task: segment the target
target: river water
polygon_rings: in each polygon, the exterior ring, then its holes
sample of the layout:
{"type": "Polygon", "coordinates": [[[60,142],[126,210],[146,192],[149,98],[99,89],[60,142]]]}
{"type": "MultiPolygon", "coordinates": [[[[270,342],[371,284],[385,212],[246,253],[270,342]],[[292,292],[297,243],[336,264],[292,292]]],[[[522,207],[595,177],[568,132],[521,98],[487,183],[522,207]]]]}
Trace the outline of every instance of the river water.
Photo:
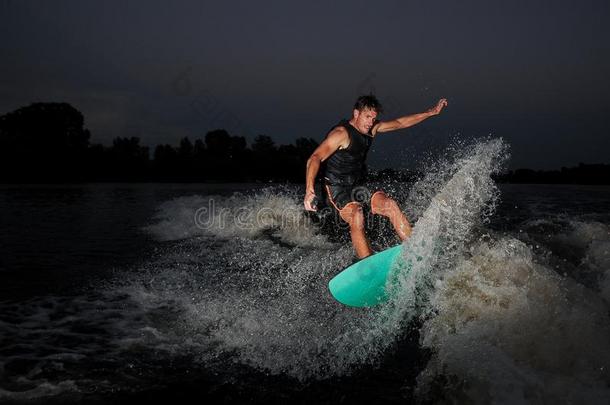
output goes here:
{"type": "MultiPolygon", "coordinates": [[[[610,394],[610,186],[496,185],[489,177],[507,161],[506,144],[492,138],[448,153],[444,158],[426,164],[427,175],[414,184],[387,182],[370,186],[372,191],[381,187],[394,197],[414,224],[412,236],[403,245],[403,259],[411,262],[411,270],[400,274],[389,303],[369,309],[343,307],[332,299],[326,288],[329,279],[355,260],[344,226],[333,217],[307,216],[302,209],[302,186],[154,184],[22,185],[0,186],[0,403],[101,403],[196,398],[234,402],[286,402],[495,403],[609,403],[610,394]]],[[[386,220],[370,217],[367,225],[375,250],[399,243],[386,220]]]]}

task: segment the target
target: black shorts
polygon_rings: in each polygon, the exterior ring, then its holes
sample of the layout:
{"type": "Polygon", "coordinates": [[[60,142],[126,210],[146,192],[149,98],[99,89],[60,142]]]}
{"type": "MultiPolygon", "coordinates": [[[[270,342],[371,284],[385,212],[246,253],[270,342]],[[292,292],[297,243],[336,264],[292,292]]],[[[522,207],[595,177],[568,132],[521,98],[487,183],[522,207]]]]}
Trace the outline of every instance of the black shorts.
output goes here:
{"type": "Polygon", "coordinates": [[[332,185],[328,183],[324,183],[324,191],[325,197],[329,205],[333,207],[339,211],[345,207],[349,203],[354,202],[359,203],[364,206],[370,207],[371,197],[373,196],[374,192],[365,186],[356,184],[350,185],[332,185]]]}

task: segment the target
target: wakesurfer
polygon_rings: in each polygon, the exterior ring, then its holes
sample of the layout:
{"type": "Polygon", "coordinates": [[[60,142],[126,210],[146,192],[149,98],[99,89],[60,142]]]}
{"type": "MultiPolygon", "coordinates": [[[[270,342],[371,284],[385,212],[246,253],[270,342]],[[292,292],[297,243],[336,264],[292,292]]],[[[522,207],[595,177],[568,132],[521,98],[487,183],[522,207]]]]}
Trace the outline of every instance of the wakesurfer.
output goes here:
{"type": "Polygon", "coordinates": [[[314,151],[307,161],[306,176],[306,191],[304,199],[304,206],[307,211],[317,211],[314,204],[315,194],[315,181],[322,163],[326,162],[323,177],[323,189],[324,197],[332,208],[338,211],[339,215],[350,227],[350,237],[357,256],[361,259],[373,254],[364,229],[365,223],[362,204],[369,204],[371,213],[387,217],[401,240],[407,239],[411,233],[411,225],[395,201],[380,190],[373,192],[365,202],[358,196],[360,188],[364,182],[365,161],[372,142],[378,134],[411,127],[431,117],[439,114],[447,104],[447,99],[440,99],[434,107],[424,112],[405,116],[388,121],[378,121],[378,116],[382,111],[382,106],[374,95],[365,95],[358,98],[354,106],[350,120],[343,120],[333,127],[322,142],[314,151]]]}

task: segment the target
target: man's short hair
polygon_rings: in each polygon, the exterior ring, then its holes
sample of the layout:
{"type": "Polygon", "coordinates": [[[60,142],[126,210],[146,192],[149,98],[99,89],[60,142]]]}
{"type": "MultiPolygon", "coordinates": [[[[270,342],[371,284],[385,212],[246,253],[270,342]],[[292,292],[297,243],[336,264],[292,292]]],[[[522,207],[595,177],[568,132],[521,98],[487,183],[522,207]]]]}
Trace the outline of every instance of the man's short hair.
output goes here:
{"type": "Polygon", "coordinates": [[[375,111],[379,114],[383,112],[382,106],[378,99],[372,94],[367,95],[363,95],[358,98],[355,103],[354,108],[359,111],[362,111],[367,108],[375,111]]]}

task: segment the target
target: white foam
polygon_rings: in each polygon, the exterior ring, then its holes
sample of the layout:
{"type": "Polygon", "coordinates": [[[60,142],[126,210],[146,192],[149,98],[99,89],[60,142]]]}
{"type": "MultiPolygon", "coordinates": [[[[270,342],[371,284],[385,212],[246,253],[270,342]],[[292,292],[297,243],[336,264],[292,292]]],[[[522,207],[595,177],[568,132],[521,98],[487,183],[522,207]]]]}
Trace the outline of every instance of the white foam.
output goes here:
{"type": "MultiPolygon", "coordinates": [[[[564,278],[538,262],[533,250],[514,238],[495,235],[485,228],[486,219],[493,211],[499,193],[489,175],[498,170],[506,156],[506,147],[501,140],[487,140],[469,146],[436,165],[412,189],[406,202],[416,219],[412,236],[405,245],[404,259],[412,264],[412,271],[400,274],[395,297],[387,305],[370,309],[349,308],[339,305],[328,295],[327,280],[352,262],[353,252],[349,244],[330,244],[306,223],[302,215],[301,196],[291,191],[268,190],[249,195],[183,197],[163,204],[155,224],[147,229],[160,240],[180,240],[144,263],[141,267],[88,297],[49,298],[44,302],[26,303],[6,318],[22,319],[19,324],[2,323],[0,333],[9,334],[13,342],[26,342],[27,348],[15,347],[15,356],[2,361],[34,360],[26,376],[34,396],[61,384],[46,381],[41,371],[53,361],[52,367],[65,367],[75,389],[113,390],[109,375],[77,377],[82,356],[92,355],[108,364],[126,363],[125,380],[152,384],[138,373],[166,355],[167,364],[186,353],[204,370],[223,373],[234,361],[271,374],[286,374],[302,380],[348,375],[356,365],[375,362],[404,332],[406,323],[418,316],[424,321],[421,344],[431,349],[434,356],[418,379],[421,400],[435,397],[428,391],[441,381],[440,390],[465,403],[590,402],[608,400],[608,307],[598,293],[564,278]],[[49,338],[38,331],[53,332],[57,341],[77,339],[71,349],[55,343],[45,355],[30,354],[31,348],[49,346],[49,338]],[[142,369],[138,370],[139,353],[154,353],[154,361],[144,357],[142,369]],[[281,243],[262,236],[269,230],[281,243]],[[82,324],[94,327],[83,331],[82,324]],[[76,332],[69,327],[79,323],[76,332]]],[[[601,297],[608,298],[607,226],[585,222],[563,236],[586,252],[581,265],[600,274],[601,297]]]]}
{"type": "MultiPolygon", "coordinates": [[[[393,325],[400,325],[421,314],[423,308],[436,280],[443,276],[444,271],[452,266],[456,258],[465,251],[465,245],[472,237],[472,230],[484,220],[493,211],[498,194],[497,189],[491,178],[491,174],[499,170],[506,156],[506,146],[499,138],[474,145],[467,153],[448,166],[439,165],[433,178],[450,178],[440,189],[436,180],[428,183],[427,177],[420,181],[413,189],[412,193],[425,196],[433,194],[430,203],[414,226],[412,235],[404,244],[403,255],[411,270],[400,274],[395,288],[397,292],[388,309],[384,322],[393,325]]],[[[409,197],[413,201],[427,200],[426,197],[409,197]]]]}
{"type": "MultiPolygon", "coordinates": [[[[339,306],[329,296],[325,285],[332,275],[349,264],[352,254],[350,245],[341,246],[338,252],[321,250],[302,245],[288,249],[265,240],[253,238],[242,230],[214,228],[214,235],[234,235],[230,251],[217,250],[214,255],[221,262],[198,268],[204,273],[219,267],[224,270],[215,281],[200,286],[196,297],[187,305],[188,325],[205,335],[214,349],[206,355],[218,356],[222,353],[233,353],[244,363],[271,373],[286,373],[301,379],[342,375],[349,372],[354,365],[374,361],[402,332],[406,322],[421,313],[430,289],[430,281],[440,276],[443,268],[454,262],[464,245],[472,236],[472,228],[480,224],[493,205],[497,190],[488,176],[500,166],[505,154],[505,146],[500,139],[478,143],[447,169],[449,180],[433,198],[431,203],[417,222],[409,243],[410,258],[422,257],[409,275],[401,280],[400,293],[390,305],[366,310],[339,306]]],[[[272,209],[275,201],[281,201],[277,207],[283,209],[297,202],[282,196],[268,197],[256,197],[246,204],[263,205],[272,209]]],[[[192,292],[166,290],[154,292],[162,302],[168,292],[176,299],[192,292]]]]}
{"type": "Polygon", "coordinates": [[[198,236],[207,235],[223,238],[243,237],[250,238],[260,236],[263,231],[270,231],[273,236],[287,244],[312,247],[323,247],[329,245],[325,237],[319,234],[318,229],[304,213],[301,196],[286,188],[269,188],[258,191],[252,195],[237,193],[227,197],[218,195],[182,197],[161,204],[156,219],[157,223],[145,228],[158,239],[164,241],[185,239],[198,236]]]}
{"type": "Polygon", "coordinates": [[[598,287],[601,295],[610,305],[610,229],[607,225],[596,222],[594,223],[585,223],[578,227],[578,233],[584,232],[589,242],[585,256],[582,261],[582,264],[595,272],[599,275],[599,282],[598,287]]]}
{"type": "Polygon", "coordinates": [[[596,221],[585,221],[566,218],[559,220],[545,218],[534,221],[528,221],[528,225],[545,227],[549,225],[554,225],[559,222],[562,229],[548,238],[557,244],[555,250],[563,250],[557,253],[561,255],[566,251],[571,252],[578,260],[575,267],[569,274],[580,282],[586,281],[590,285],[595,286],[602,297],[610,304],[610,226],[596,221]]]}
{"type": "Polygon", "coordinates": [[[431,301],[435,315],[426,322],[423,328],[422,344],[434,350],[434,357],[420,378],[420,390],[425,392],[437,374],[458,376],[461,381],[459,391],[472,401],[484,403],[488,397],[497,403],[602,403],[609,401],[610,327],[608,323],[606,306],[585,288],[559,276],[554,271],[534,262],[531,250],[524,244],[514,239],[506,238],[494,243],[480,243],[473,250],[471,259],[464,259],[439,282],[431,301]]]}
{"type": "Polygon", "coordinates": [[[600,291],[600,295],[610,304],[610,226],[597,222],[574,222],[575,228],[573,235],[574,238],[579,240],[582,244],[586,245],[586,252],[581,265],[598,274],[599,280],[598,287],[600,291]]]}

